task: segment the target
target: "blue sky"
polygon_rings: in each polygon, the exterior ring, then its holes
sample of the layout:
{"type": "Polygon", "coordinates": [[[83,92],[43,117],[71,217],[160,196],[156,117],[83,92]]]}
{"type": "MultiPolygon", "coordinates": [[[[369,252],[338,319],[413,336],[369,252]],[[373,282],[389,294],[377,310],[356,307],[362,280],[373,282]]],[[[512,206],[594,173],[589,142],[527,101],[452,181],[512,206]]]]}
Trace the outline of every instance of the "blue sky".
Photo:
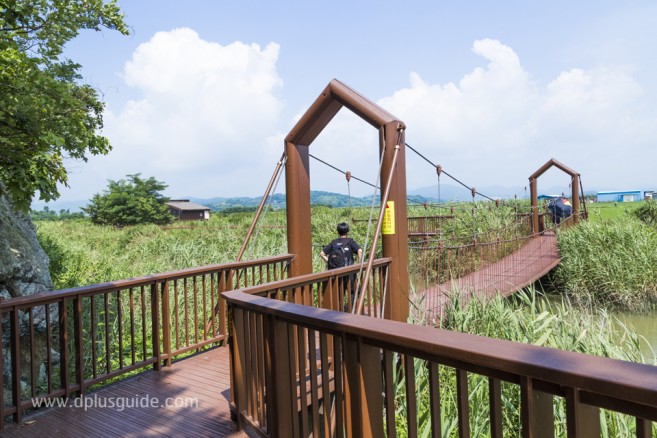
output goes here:
{"type": "MultiPolygon", "coordinates": [[[[108,180],[139,172],[170,184],[166,194],[173,197],[260,196],[283,149],[283,137],[331,79],[337,78],[404,121],[407,127],[406,141],[455,176],[474,186],[525,186],[529,175],[552,157],[580,172],[586,189],[656,189],[657,140],[657,55],[657,3],[648,1],[457,2],[406,1],[320,2],[119,0],[133,34],[126,37],[110,31],[85,32],[69,44],[66,55],[83,66],[84,79],[100,91],[107,106],[104,131],[115,148],[107,157],[92,157],[88,163],[69,162],[71,188],[62,188],[61,201],[85,200],[105,188],[108,180]]],[[[311,147],[311,153],[366,180],[375,182],[377,165],[377,132],[344,110],[311,147]]],[[[435,173],[425,162],[408,153],[407,172],[409,189],[437,184],[435,173]]],[[[311,162],[311,189],[347,192],[341,178],[317,162],[311,162]]],[[[558,171],[549,171],[539,184],[567,187],[569,180],[558,171]]],[[[371,188],[352,182],[352,195],[370,195],[371,188]]]]}

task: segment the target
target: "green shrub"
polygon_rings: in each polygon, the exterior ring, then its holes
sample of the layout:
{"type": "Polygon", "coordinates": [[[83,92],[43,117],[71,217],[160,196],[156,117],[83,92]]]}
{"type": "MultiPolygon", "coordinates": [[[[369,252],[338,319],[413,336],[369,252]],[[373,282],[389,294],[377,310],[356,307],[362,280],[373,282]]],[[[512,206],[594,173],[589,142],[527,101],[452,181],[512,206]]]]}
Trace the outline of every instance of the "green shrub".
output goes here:
{"type": "Polygon", "coordinates": [[[646,224],[655,228],[657,228],[657,201],[653,200],[649,200],[644,203],[640,207],[636,209],[631,212],[632,215],[646,224]]]}
{"type": "Polygon", "coordinates": [[[152,177],[143,180],[138,173],[117,181],[109,181],[108,188],[101,194],[97,193],[93,196],[89,205],[82,210],[89,215],[93,223],[100,225],[108,225],[123,226],[150,223],[162,225],[172,222],[173,218],[166,203],[168,199],[159,193],[168,186],[152,177]]]}

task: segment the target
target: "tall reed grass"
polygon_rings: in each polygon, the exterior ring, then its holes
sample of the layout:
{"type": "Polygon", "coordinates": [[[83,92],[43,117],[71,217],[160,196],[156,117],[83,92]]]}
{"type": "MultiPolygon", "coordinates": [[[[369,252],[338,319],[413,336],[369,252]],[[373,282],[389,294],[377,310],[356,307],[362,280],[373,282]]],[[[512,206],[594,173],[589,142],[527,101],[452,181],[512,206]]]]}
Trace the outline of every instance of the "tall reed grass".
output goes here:
{"type": "MultiPolygon", "coordinates": [[[[51,273],[56,289],[80,286],[211,264],[230,262],[235,260],[253,218],[253,212],[224,214],[215,212],[209,221],[177,222],[169,226],[141,225],[121,228],[93,225],[89,220],[45,221],[36,221],[39,241],[49,255],[51,273]]],[[[322,247],[337,237],[336,226],[339,222],[345,221],[351,224],[351,236],[363,247],[366,242],[368,223],[352,222],[352,210],[315,207],[312,211],[312,250],[314,271],[327,269],[318,255],[322,247]]],[[[287,253],[286,214],[284,210],[268,211],[263,221],[258,225],[243,257],[244,260],[287,253]]],[[[370,229],[370,243],[375,224],[370,229]]]]}
{"type": "Polygon", "coordinates": [[[657,231],[628,215],[622,220],[595,222],[586,222],[560,233],[558,240],[561,262],[554,274],[555,287],[567,294],[577,303],[586,306],[607,306],[623,308],[638,311],[648,309],[657,302],[657,231]]]}
{"type": "MultiPolygon", "coordinates": [[[[439,328],[478,335],[636,362],[656,363],[654,352],[648,359],[642,356],[640,348],[640,337],[605,311],[590,313],[573,307],[566,299],[560,301],[546,300],[534,289],[519,292],[511,299],[495,298],[486,302],[475,298],[463,306],[455,293],[439,328]]],[[[469,387],[470,427],[472,436],[490,436],[488,382],[485,377],[470,374],[468,378],[469,387]]],[[[440,365],[442,437],[458,437],[457,412],[457,395],[455,369],[440,365]]],[[[502,383],[503,423],[504,436],[515,437],[520,435],[520,391],[517,385],[502,383]]],[[[430,436],[430,411],[427,364],[418,358],[415,365],[415,380],[417,388],[419,428],[423,437],[430,436]]],[[[634,419],[618,413],[602,411],[600,416],[604,437],[634,436],[635,430],[634,419]]],[[[398,431],[406,430],[406,405],[404,376],[401,370],[396,377],[396,415],[398,431]]],[[[555,437],[566,437],[565,400],[554,397],[555,437]]],[[[657,425],[653,430],[657,433],[657,425]]]]}

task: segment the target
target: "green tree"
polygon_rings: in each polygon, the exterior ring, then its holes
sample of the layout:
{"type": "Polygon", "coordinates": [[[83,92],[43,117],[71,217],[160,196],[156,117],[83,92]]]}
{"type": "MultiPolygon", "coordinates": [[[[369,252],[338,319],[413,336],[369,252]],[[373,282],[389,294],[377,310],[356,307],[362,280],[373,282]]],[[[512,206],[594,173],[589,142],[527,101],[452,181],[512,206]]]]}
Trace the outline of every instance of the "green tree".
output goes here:
{"type": "Polygon", "coordinates": [[[30,218],[34,221],[58,221],[78,219],[84,219],[84,213],[80,212],[72,212],[68,209],[60,209],[59,212],[52,210],[50,210],[48,206],[44,206],[43,210],[39,211],[35,210],[30,210],[30,218]]]}
{"type": "Polygon", "coordinates": [[[103,127],[102,113],[104,106],[95,90],[90,86],[81,82],[80,66],[62,55],[63,47],[83,29],[92,29],[98,31],[102,28],[114,29],[124,34],[128,33],[122,14],[115,0],[106,3],[102,0],[0,0],[0,114],[0,195],[8,193],[17,209],[28,211],[31,200],[38,190],[40,199],[48,201],[58,198],[58,184],[67,185],[67,171],[64,165],[64,158],[87,160],[88,155],[106,154],[111,148],[109,141],[97,132],[103,127]]]}
{"type": "Polygon", "coordinates": [[[110,181],[107,189],[101,194],[95,194],[92,199],[90,205],[82,210],[89,215],[93,223],[107,225],[132,225],[144,223],[166,224],[174,220],[166,204],[169,199],[158,193],[168,186],[152,177],[145,179],[140,178],[140,174],[134,174],[118,181],[110,181]]]}

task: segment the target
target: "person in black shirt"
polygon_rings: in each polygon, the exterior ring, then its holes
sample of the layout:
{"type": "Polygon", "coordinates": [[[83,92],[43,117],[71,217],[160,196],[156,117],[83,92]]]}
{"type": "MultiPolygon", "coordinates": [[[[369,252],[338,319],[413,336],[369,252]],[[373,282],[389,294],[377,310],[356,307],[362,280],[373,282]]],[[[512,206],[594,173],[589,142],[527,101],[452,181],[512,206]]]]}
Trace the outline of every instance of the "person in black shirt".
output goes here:
{"type": "MultiPolygon", "coordinates": [[[[342,222],[337,225],[338,238],[332,241],[321,250],[320,256],[327,264],[327,269],[334,269],[354,264],[354,254],[356,254],[358,263],[362,261],[363,252],[359,245],[352,239],[347,236],[350,230],[348,223],[342,222]]],[[[353,303],[356,286],[355,283],[355,274],[344,278],[342,283],[345,291],[351,289],[351,299],[346,309],[348,310],[349,306],[353,307],[353,303]]]]}

